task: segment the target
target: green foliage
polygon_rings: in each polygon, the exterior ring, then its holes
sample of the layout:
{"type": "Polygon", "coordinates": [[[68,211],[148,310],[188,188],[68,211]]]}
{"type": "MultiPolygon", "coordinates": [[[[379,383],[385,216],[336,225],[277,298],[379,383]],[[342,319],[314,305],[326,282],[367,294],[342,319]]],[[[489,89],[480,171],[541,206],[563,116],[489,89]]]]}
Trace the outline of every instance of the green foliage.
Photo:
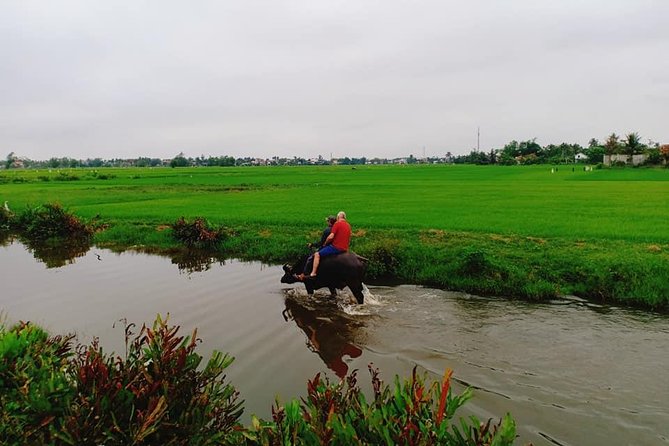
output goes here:
{"type": "Polygon", "coordinates": [[[177,167],[186,167],[190,165],[189,159],[185,158],[185,157],[183,153],[181,153],[178,155],[170,161],[170,167],[174,168],[177,167]]]}
{"type": "Polygon", "coordinates": [[[369,259],[367,266],[367,273],[370,277],[379,278],[389,278],[396,277],[400,264],[399,249],[400,245],[399,241],[395,239],[383,237],[370,243],[362,245],[358,251],[359,254],[369,259]]]}
{"type": "Polygon", "coordinates": [[[0,324],[0,436],[3,440],[3,444],[50,444],[56,431],[52,424],[55,419],[62,420],[71,404],[74,394],[67,368],[71,354],[70,345],[73,336],[59,337],[50,337],[40,328],[30,324],[21,323],[7,330],[0,324]]]}
{"type": "Polygon", "coordinates": [[[238,423],[242,410],[237,391],[225,381],[224,371],[234,359],[215,351],[205,367],[200,367],[202,358],[195,350],[197,344],[196,331],[190,337],[177,336],[179,326],[171,327],[159,315],[151,328],[144,326],[135,337],[131,334],[132,325],[126,325],[126,354],[124,358],[106,355],[95,340],[88,346],[79,346],[74,354],[70,346],[71,337],[50,337],[42,330],[26,323],[0,334],[0,437],[8,444],[48,444],[61,445],[90,444],[123,445],[181,444],[202,445],[238,443],[240,427],[238,423]]]}
{"type": "Polygon", "coordinates": [[[253,444],[272,445],[312,445],[316,444],[345,445],[512,445],[515,438],[515,424],[509,415],[495,425],[481,423],[474,416],[468,420],[460,419],[459,425],[451,424],[455,413],[473,395],[468,388],[462,395],[454,395],[450,390],[451,371],[447,371],[441,383],[427,384],[425,378],[418,375],[415,367],[410,379],[401,380],[396,376],[392,386],[384,385],[377,370],[370,367],[374,397],[369,403],[358,387],[356,371],[337,383],[332,383],[318,374],[308,382],[306,399],[301,401],[293,400],[282,406],[277,402],[273,409],[273,422],[263,422],[254,418],[252,425],[253,429],[246,434],[253,444]]]}
{"type": "Polygon", "coordinates": [[[473,250],[469,249],[462,255],[462,263],[460,269],[461,273],[469,275],[482,275],[491,273],[494,267],[492,263],[488,258],[486,252],[483,250],[473,250]]]}
{"type": "Polygon", "coordinates": [[[62,171],[58,173],[54,179],[57,181],[79,181],[80,177],[78,175],[68,172],[62,171]]]}

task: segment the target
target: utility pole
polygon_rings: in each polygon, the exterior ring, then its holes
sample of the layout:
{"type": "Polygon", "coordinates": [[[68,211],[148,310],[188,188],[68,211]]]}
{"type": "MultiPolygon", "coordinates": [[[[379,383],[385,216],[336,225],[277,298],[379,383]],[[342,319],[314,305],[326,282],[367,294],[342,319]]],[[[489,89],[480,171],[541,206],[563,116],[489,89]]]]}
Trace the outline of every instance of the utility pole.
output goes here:
{"type": "Polygon", "coordinates": [[[480,152],[480,127],[477,127],[477,152],[480,152]]]}

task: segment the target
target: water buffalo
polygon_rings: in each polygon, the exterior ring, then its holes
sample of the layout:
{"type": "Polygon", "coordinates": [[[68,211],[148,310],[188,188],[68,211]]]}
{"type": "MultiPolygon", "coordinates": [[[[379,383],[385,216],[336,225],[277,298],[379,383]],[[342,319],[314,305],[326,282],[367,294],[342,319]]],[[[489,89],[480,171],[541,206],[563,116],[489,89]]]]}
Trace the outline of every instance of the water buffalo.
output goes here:
{"type": "MultiPolygon", "coordinates": [[[[306,277],[303,281],[309,295],[313,294],[314,290],[319,289],[324,287],[328,287],[333,295],[337,293],[335,289],[342,289],[348,286],[359,304],[364,304],[363,285],[363,279],[367,263],[367,259],[352,252],[349,252],[332,256],[322,257],[320,263],[317,277],[313,278],[306,277]]],[[[289,284],[302,281],[296,275],[302,273],[309,256],[305,256],[293,266],[285,265],[283,268],[285,273],[280,282],[289,284]]]]}

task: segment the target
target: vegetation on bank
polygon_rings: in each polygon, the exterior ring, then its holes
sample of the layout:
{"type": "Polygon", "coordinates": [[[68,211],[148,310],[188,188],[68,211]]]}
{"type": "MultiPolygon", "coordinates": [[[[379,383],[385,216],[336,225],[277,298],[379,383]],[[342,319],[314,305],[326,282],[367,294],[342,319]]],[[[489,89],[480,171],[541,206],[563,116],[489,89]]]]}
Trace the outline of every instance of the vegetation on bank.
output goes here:
{"type": "Polygon", "coordinates": [[[318,239],[324,216],[345,209],[354,228],[352,249],[371,260],[367,278],[417,283],[478,294],[540,299],[568,293],[600,301],[665,309],[669,308],[669,208],[669,172],[665,169],[606,169],[591,171],[560,169],[556,171],[539,166],[375,166],[355,169],[323,166],[317,167],[174,169],[110,169],[111,178],[101,180],[88,170],[72,170],[68,175],[81,177],[79,181],[43,182],[36,178],[45,172],[11,171],[23,181],[0,184],[0,199],[9,199],[16,216],[30,204],[60,199],[82,219],[109,227],[92,235],[94,243],[124,249],[129,247],[174,251],[184,244],[212,248],[216,256],[261,260],[274,263],[290,262],[305,252],[307,242],[318,239]],[[201,240],[191,224],[197,221],[210,232],[201,240]],[[182,242],[172,237],[182,229],[182,242]]]}
{"type": "Polygon", "coordinates": [[[383,384],[377,371],[370,366],[373,394],[369,399],[361,392],[355,371],[336,384],[318,374],[308,382],[306,398],[273,405],[271,421],[253,417],[250,427],[239,424],[244,404],[233,385],[226,381],[224,373],[234,359],[216,351],[205,365],[196,350],[197,331],[186,337],[178,334],[179,328],[158,316],[152,327],[143,326],[135,335],[133,323],[125,326],[126,350],[123,357],[105,353],[95,339],[88,345],[73,346],[73,336],[50,336],[42,329],[27,322],[10,327],[0,324],[0,438],[8,445],[38,444],[43,445],[127,445],[178,444],[201,445],[311,445],[322,444],[345,445],[385,444],[390,445],[512,445],[515,438],[515,424],[509,413],[496,423],[482,423],[474,417],[456,420],[456,411],[472,397],[471,389],[457,396],[450,389],[451,374],[448,370],[441,382],[429,382],[415,372],[406,380],[396,376],[392,385],[383,384]]]}

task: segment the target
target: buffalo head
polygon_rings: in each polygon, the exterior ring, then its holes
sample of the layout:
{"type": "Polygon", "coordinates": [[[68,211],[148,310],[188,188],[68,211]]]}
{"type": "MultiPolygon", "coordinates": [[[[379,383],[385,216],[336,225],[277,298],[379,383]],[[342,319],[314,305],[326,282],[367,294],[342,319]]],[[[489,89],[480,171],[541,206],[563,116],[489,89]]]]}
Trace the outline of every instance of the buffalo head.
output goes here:
{"type": "Polygon", "coordinates": [[[291,284],[296,282],[298,281],[295,277],[293,273],[293,268],[286,264],[286,265],[283,266],[284,274],[281,279],[281,283],[291,284]]]}

